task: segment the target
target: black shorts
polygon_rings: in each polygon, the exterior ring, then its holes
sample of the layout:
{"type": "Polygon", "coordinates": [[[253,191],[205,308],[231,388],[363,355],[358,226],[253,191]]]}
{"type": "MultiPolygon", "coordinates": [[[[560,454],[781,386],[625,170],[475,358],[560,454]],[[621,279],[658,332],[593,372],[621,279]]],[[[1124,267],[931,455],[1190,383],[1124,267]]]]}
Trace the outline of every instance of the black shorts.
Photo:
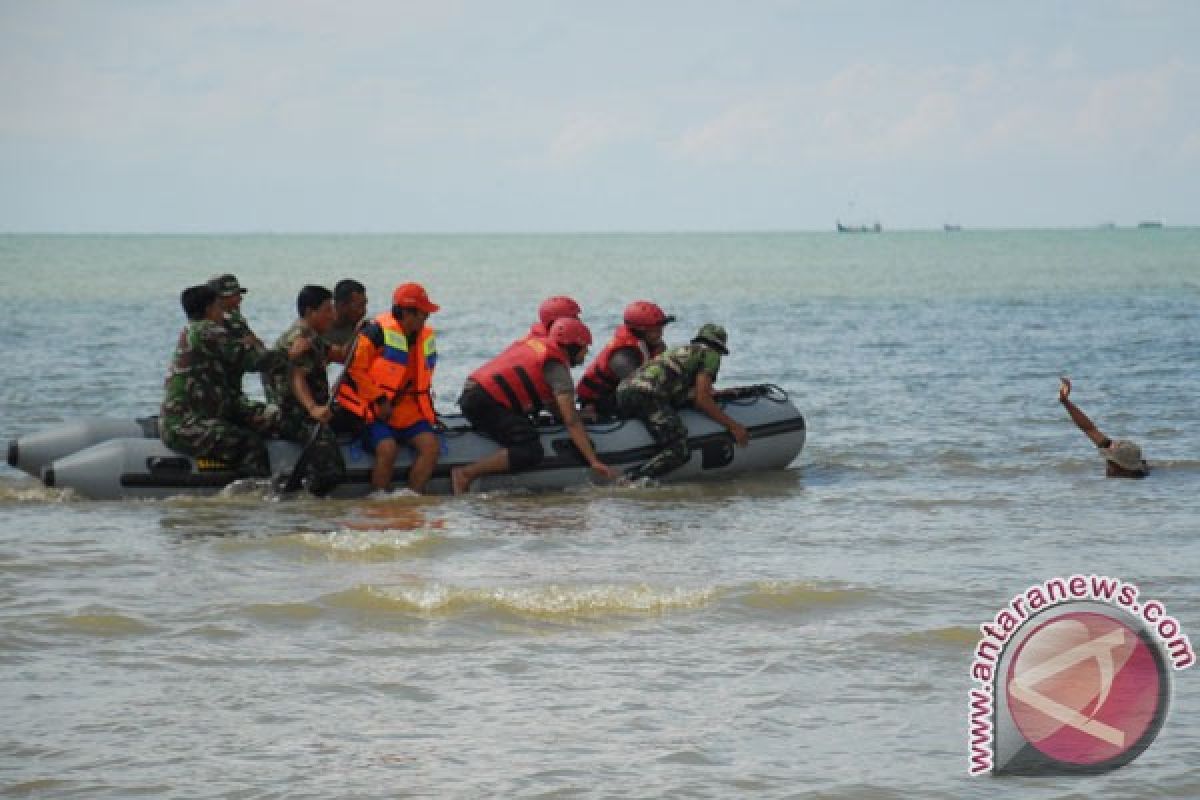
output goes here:
{"type": "Polygon", "coordinates": [[[514,471],[535,466],[543,460],[544,454],[538,431],[529,417],[514,411],[499,403],[480,387],[473,387],[465,390],[459,398],[458,403],[464,415],[474,428],[486,434],[508,449],[510,468],[514,471]]]}

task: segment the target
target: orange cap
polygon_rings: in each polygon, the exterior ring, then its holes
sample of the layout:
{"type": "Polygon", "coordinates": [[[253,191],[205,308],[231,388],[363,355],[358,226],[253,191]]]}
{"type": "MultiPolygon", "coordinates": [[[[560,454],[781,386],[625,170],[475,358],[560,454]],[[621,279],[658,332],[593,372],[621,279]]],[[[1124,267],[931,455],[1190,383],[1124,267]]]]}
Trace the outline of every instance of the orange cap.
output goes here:
{"type": "Polygon", "coordinates": [[[436,312],[441,308],[430,300],[426,291],[419,283],[407,283],[395,287],[392,298],[392,305],[404,308],[415,308],[430,314],[436,312]]]}

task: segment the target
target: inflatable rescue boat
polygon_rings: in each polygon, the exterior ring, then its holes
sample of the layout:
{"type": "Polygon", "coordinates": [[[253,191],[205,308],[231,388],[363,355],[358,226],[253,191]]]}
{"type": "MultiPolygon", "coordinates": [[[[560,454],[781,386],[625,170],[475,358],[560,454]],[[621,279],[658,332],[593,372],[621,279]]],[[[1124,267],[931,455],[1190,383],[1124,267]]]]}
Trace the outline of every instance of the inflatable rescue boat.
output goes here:
{"type": "MultiPolygon", "coordinates": [[[[158,437],[157,417],[134,420],[95,418],[74,420],[9,442],[7,463],[41,479],[48,487],[67,488],[93,499],[153,498],[216,493],[241,477],[226,464],[187,456],[167,448],[158,437]]],[[[784,390],[770,384],[719,391],[716,398],[724,411],[748,429],[751,439],[747,448],[737,447],[727,430],[696,410],[685,409],[681,413],[688,430],[689,461],[663,478],[670,482],[721,478],[744,473],[785,468],[800,454],[806,437],[805,420],[784,390]]],[[[509,489],[550,490],[588,484],[592,474],[560,423],[539,425],[545,458],[536,468],[512,474],[485,476],[474,483],[474,491],[509,489]]],[[[599,459],[623,470],[645,463],[658,449],[640,420],[614,420],[586,425],[599,459]]],[[[443,416],[442,451],[427,492],[450,493],[450,470],[492,453],[498,446],[492,439],[474,431],[460,415],[443,416]]],[[[355,439],[340,442],[347,471],[344,480],[331,494],[336,497],[362,496],[370,492],[369,477],[373,459],[355,439]]],[[[267,445],[273,474],[286,475],[296,463],[304,447],[288,441],[268,440],[267,445]]],[[[412,453],[402,447],[397,462],[393,486],[404,487],[412,453]]]]}

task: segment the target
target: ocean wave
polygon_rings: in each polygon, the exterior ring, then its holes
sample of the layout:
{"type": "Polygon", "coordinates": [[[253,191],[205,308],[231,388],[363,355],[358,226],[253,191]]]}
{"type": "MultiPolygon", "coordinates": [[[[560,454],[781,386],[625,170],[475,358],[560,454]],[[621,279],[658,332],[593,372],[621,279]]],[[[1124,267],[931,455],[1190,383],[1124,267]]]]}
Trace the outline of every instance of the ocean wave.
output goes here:
{"type": "Polygon", "coordinates": [[[326,533],[299,533],[289,538],[308,549],[321,551],[336,559],[370,561],[384,561],[393,559],[398,555],[425,555],[444,548],[451,543],[432,529],[420,529],[416,530],[387,528],[371,529],[356,529],[346,528],[326,533]]]}
{"type": "Polygon", "coordinates": [[[754,584],[746,591],[739,596],[741,603],[751,608],[773,610],[800,610],[812,608],[827,608],[833,606],[858,604],[868,601],[873,594],[869,589],[834,585],[822,585],[804,582],[762,581],[754,584]]]}
{"type": "Polygon", "coordinates": [[[73,490],[51,488],[24,478],[0,479],[0,506],[9,505],[59,503],[75,502],[81,498],[73,490]]]}
{"type": "Polygon", "coordinates": [[[718,594],[716,589],[658,588],[643,585],[606,584],[587,586],[571,586],[558,584],[530,587],[469,588],[429,583],[412,586],[388,586],[364,585],[323,598],[332,606],[362,611],[457,615],[483,610],[530,617],[569,618],[633,614],[656,614],[669,611],[700,608],[711,602],[718,594]]]}
{"type": "Polygon", "coordinates": [[[315,619],[321,616],[322,610],[314,604],[303,602],[283,602],[281,603],[262,603],[247,605],[243,610],[249,616],[260,621],[288,623],[303,622],[315,619]]]}
{"type": "Polygon", "coordinates": [[[980,637],[980,629],[967,626],[949,626],[925,629],[898,634],[891,637],[894,642],[903,649],[947,648],[957,650],[973,647],[978,641],[980,637]]]}
{"type": "Polygon", "coordinates": [[[47,620],[50,626],[65,632],[76,633],[106,637],[113,636],[141,635],[152,633],[155,628],[133,617],[115,612],[94,611],[50,616],[47,620]]]}

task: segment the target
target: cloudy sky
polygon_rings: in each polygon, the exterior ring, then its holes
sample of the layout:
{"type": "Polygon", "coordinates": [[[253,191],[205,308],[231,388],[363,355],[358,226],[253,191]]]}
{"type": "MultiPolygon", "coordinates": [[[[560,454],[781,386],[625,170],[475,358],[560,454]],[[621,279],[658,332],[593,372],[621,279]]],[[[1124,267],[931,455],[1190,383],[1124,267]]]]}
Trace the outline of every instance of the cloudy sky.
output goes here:
{"type": "Polygon", "coordinates": [[[409,0],[179,0],[0,0],[0,231],[431,231],[599,231],[830,230],[835,220],[880,221],[888,228],[1089,226],[1157,218],[1176,225],[1200,223],[1200,5],[1192,0],[838,1],[409,0]]]}

